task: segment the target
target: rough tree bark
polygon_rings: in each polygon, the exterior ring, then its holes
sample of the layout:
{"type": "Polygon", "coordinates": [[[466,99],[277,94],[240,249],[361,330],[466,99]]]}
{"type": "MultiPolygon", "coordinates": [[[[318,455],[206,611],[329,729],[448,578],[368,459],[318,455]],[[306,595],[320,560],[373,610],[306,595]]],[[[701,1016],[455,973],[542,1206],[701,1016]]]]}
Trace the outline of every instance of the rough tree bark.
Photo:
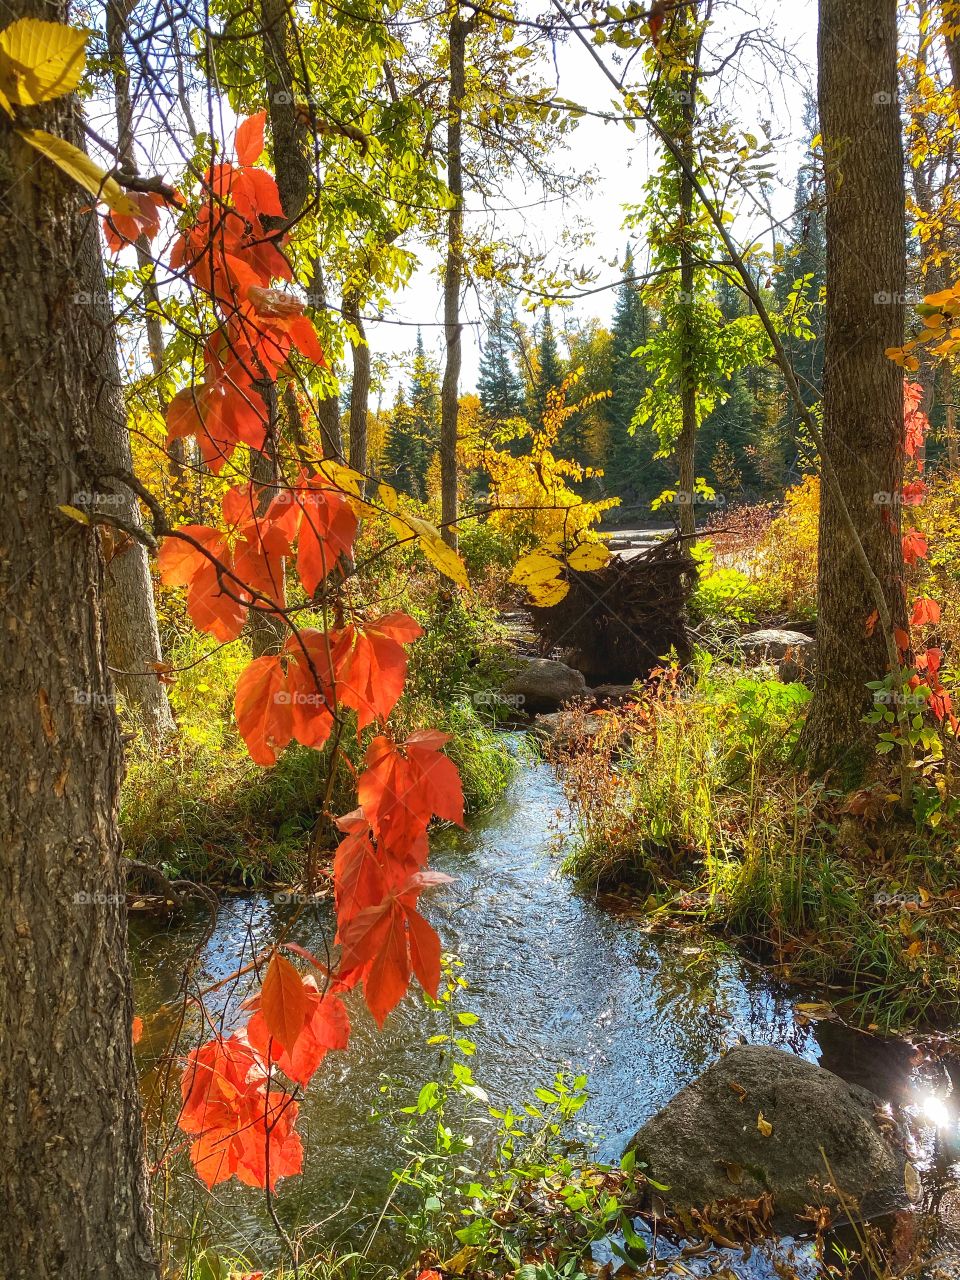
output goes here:
{"type": "Polygon", "coordinates": [[[359,341],[352,343],[353,373],[350,401],[349,424],[349,446],[348,461],[351,468],[365,477],[368,463],[368,432],[369,398],[371,378],[371,357],[358,301],[355,297],[343,297],[343,318],[357,330],[359,341]]]}
{"type": "MultiPolygon", "coordinates": [[[[6,115],[0,122],[0,267],[5,301],[0,313],[0,486],[0,713],[4,730],[0,765],[0,1038],[0,1270],[12,1280],[59,1276],[99,1280],[156,1278],[144,1161],[141,1111],[131,1037],[132,999],[127,957],[124,879],[116,821],[121,752],[103,617],[105,567],[99,530],[70,520],[57,509],[97,484],[100,417],[115,414],[116,353],[106,345],[110,330],[77,299],[105,288],[84,266],[92,243],[90,198],[18,138],[6,115]]],[[[72,107],[66,102],[30,112],[31,123],[77,140],[72,107]]],[[[66,20],[66,4],[13,0],[5,16],[66,20]]]]}
{"type": "MultiPolygon", "coordinates": [[[[895,625],[906,624],[899,517],[904,467],[903,376],[883,352],[902,343],[906,278],[904,169],[897,96],[897,0],[820,0],[819,61],[819,112],[825,152],[827,261],[823,426],[824,446],[867,556],[882,585],[895,625]]],[[[813,767],[823,768],[864,741],[862,717],[869,698],[866,682],[883,678],[888,666],[879,627],[868,635],[868,618],[876,610],[865,577],[846,533],[837,498],[829,485],[822,486],[819,537],[817,675],[814,697],[800,743],[813,767]]]]}
{"type": "Polygon", "coordinates": [[[446,356],[441,392],[440,461],[441,475],[441,534],[451,547],[457,547],[458,489],[457,445],[458,441],[459,383],[462,360],[462,330],[460,312],[463,271],[463,189],[462,136],[466,41],[472,25],[472,19],[463,19],[458,0],[454,0],[449,29],[449,78],[447,112],[447,185],[453,200],[447,219],[447,246],[444,277],[444,321],[446,356]]]}

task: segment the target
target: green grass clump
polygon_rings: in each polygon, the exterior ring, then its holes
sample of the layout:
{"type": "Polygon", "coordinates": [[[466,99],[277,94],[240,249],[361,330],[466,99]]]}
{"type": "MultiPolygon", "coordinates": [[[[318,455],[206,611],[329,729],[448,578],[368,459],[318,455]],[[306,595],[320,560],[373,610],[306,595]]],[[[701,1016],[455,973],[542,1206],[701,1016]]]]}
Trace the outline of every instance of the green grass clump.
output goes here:
{"type": "MultiPolygon", "coordinates": [[[[120,824],[127,854],[158,867],[169,877],[248,886],[296,880],[322,810],[345,812],[356,805],[355,779],[341,758],[330,782],[330,747],[318,752],[291,743],[272,768],[263,769],[251,760],[233,722],[232,701],[237,678],[251,657],[243,640],[216,649],[196,637],[188,637],[169,655],[177,674],[170,696],[180,732],[158,749],[137,741],[131,749],[121,801],[120,824]]],[[[457,634],[461,644],[444,664],[437,655],[412,662],[408,687],[392,719],[397,736],[430,726],[452,735],[446,751],[459,767],[468,810],[486,807],[498,797],[511,777],[515,761],[502,735],[496,732],[484,700],[473,695],[486,679],[483,662],[471,658],[478,646],[471,619],[455,609],[447,609],[447,628],[457,634]]],[[[359,736],[349,723],[339,747],[359,772],[371,729],[359,736]]],[[[333,848],[335,836],[325,820],[316,832],[322,848],[333,848]]]]}
{"type": "Polygon", "coordinates": [[[561,759],[564,782],[577,819],[576,838],[565,868],[591,890],[640,890],[653,917],[704,925],[742,942],[785,977],[806,983],[843,984],[855,1019],[886,1028],[954,1020],[960,1011],[960,911],[960,865],[949,837],[935,841],[894,812],[880,785],[874,805],[851,797],[803,775],[792,758],[809,694],[802,686],[751,678],[704,663],[689,684],[672,683],[631,710],[608,717],[588,752],[561,759]]]}

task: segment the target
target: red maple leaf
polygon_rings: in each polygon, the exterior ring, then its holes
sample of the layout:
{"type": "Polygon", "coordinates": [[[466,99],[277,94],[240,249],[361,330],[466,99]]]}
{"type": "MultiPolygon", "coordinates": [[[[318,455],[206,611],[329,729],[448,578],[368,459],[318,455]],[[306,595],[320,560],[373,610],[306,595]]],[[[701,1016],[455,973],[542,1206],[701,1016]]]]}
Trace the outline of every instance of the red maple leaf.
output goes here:
{"type": "Polygon", "coordinates": [[[251,1045],[268,1063],[273,1062],[292,1080],[306,1086],[329,1051],[346,1049],[349,1041],[350,1026],[347,1011],[341,1000],[331,992],[321,993],[312,974],[301,978],[304,997],[304,1019],[291,1051],[282,1047],[272,1035],[263,1006],[263,993],[248,1004],[254,1011],[245,1032],[251,1045]]]}
{"type": "Polygon", "coordinates": [[[448,740],[448,736],[432,729],[413,733],[399,746],[386,737],[376,736],[369,744],[366,755],[366,767],[358,782],[358,799],[380,847],[402,858],[418,846],[433,816],[463,825],[463,795],[459,775],[454,764],[439,750],[448,740]]]}
{"type": "Polygon", "coordinates": [[[339,632],[333,655],[336,699],[357,711],[357,725],[361,730],[375,719],[385,720],[401,695],[407,675],[407,657],[404,647],[423,634],[421,627],[404,612],[396,612],[358,627],[349,624],[339,632]]]}

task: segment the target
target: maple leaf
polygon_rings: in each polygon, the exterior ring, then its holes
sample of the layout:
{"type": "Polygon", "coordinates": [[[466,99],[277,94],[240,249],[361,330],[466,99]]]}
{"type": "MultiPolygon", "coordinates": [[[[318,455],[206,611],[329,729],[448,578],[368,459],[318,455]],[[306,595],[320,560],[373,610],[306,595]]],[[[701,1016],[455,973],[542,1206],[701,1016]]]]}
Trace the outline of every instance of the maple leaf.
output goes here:
{"type": "Polygon", "coordinates": [[[388,888],[387,875],[374,845],[368,821],[360,808],[336,820],[337,826],[346,835],[338,846],[334,859],[333,873],[338,932],[364,909],[380,903],[386,895],[388,888]]]}
{"type": "Polygon", "coordinates": [[[300,1172],[302,1165],[302,1144],[293,1129],[297,1116],[297,1105],[285,1094],[275,1091],[267,1093],[265,1068],[251,1046],[236,1034],[226,1039],[217,1035],[189,1053],[181,1083],[182,1104],[178,1124],[186,1133],[199,1135],[191,1147],[191,1158],[199,1176],[210,1187],[235,1175],[248,1185],[273,1188],[278,1178],[300,1172]]]}
{"type": "Polygon", "coordinates": [[[379,844],[394,854],[404,857],[419,844],[432,816],[463,825],[463,795],[459,775],[454,764],[439,750],[448,740],[448,735],[429,730],[412,734],[400,747],[382,735],[371,740],[366,753],[366,768],[358,780],[358,798],[379,844]]]}
{"type": "Polygon", "coordinates": [[[341,556],[350,552],[357,529],[357,518],[344,495],[333,488],[324,477],[318,475],[299,482],[294,492],[296,501],[302,512],[297,549],[297,571],[308,595],[312,595],[338,562],[341,556]]]}
{"type": "Polygon", "coordinates": [[[418,872],[380,903],[361,910],[341,931],[341,981],[348,985],[362,979],[365,1002],[381,1029],[387,1016],[407,991],[411,974],[415,975],[425,991],[436,999],[440,976],[441,947],[438,935],[415,908],[419,894],[427,886],[451,882],[450,878],[441,873],[418,872]]]}
{"type": "Polygon", "coordinates": [[[910,527],[902,537],[902,549],[904,560],[907,565],[912,565],[921,559],[926,559],[928,555],[928,544],[926,536],[917,530],[910,527]]]}
{"type": "Polygon", "coordinates": [[[235,136],[235,150],[238,162],[243,167],[254,165],[262,155],[264,148],[264,136],[267,111],[263,110],[245,119],[238,125],[235,136]]]}
{"type": "Polygon", "coordinates": [[[333,653],[336,698],[357,711],[357,728],[362,729],[375,719],[386,720],[401,695],[407,675],[407,657],[404,647],[423,634],[422,628],[404,612],[394,612],[375,621],[365,623],[361,629],[349,624],[340,631],[333,653]]]}
{"type": "Polygon", "coordinates": [[[333,679],[330,654],[335,633],[309,629],[303,629],[287,640],[284,650],[291,658],[287,671],[287,688],[290,695],[293,734],[303,745],[314,748],[321,748],[328,739],[333,727],[333,679]]]}
{"type": "Polygon", "coordinates": [[[188,525],[179,527],[175,532],[189,536],[194,542],[168,536],[159,550],[158,564],[161,580],[166,586],[187,586],[187,608],[194,625],[223,642],[235,639],[243,629],[247,610],[240,600],[239,585],[226,578],[231,594],[225,592],[218,566],[208,557],[212,556],[227,569],[231,570],[232,560],[225,536],[221,531],[204,526],[188,525]]]}
{"type": "Polygon", "coordinates": [[[280,655],[266,655],[251,662],[244,670],[237,681],[234,703],[234,710],[237,726],[251,757],[256,763],[266,766],[275,764],[279,753],[289,742],[293,732],[291,698],[285,670],[280,655]]]}
{"type": "Polygon", "coordinates": [[[927,624],[934,625],[940,623],[941,613],[939,603],[927,597],[917,597],[913,603],[910,621],[912,626],[921,626],[927,624]]]}
{"type": "Polygon", "coordinates": [[[347,1049],[349,1040],[350,1026],[347,1011],[342,1001],[330,992],[321,993],[313,976],[305,975],[302,979],[304,998],[304,1019],[291,1052],[271,1043],[272,1038],[260,996],[248,1005],[255,1010],[247,1026],[246,1033],[251,1046],[268,1062],[273,1062],[292,1080],[306,1086],[329,1051],[347,1049]]]}
{"type": "Polygon", "coordinates": [[[134,244],[142,234],[149,242],[154,239],[160,228],[160,210],[164,208],[166,203],[164,197],[157,193],[147,192],[145,193],[131,193],[130,198],[138,206],[139,212],[134,215],[126,215],[114,212],[109,213],[104,220],[104,232],[107,244],[112,253],[119,252],[126,244],[134,244]]]}
{"type": "Polygon", "coordinates": [[[278,952],[273,953],[261,987],[260,1010],[268,1036],[273,1038],[288,1054],[293,1052],[307,1013],[308,1003],[301,975],[292,963],[278,952]]]}

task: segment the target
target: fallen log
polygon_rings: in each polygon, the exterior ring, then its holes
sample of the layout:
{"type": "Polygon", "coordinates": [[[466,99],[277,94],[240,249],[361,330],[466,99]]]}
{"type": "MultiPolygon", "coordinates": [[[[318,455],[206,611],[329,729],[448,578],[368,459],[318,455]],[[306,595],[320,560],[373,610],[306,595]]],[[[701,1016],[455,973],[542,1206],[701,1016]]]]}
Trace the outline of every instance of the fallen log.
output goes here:
{"type": "Polygon", "coordinates": [[[645,677],[673,650],[682,664],[692,656],[686,621],[686,604],[697,578],[697,568],[681,536],[675,535],[632,557],[613,556],[604,569],[586,573],[567,570],[570,592],[560,603],[549,608],[534,607],[530,610],[543,655],[558,651],[561,659],[582,672],[589,682],[626,682],[645,677]]]}

